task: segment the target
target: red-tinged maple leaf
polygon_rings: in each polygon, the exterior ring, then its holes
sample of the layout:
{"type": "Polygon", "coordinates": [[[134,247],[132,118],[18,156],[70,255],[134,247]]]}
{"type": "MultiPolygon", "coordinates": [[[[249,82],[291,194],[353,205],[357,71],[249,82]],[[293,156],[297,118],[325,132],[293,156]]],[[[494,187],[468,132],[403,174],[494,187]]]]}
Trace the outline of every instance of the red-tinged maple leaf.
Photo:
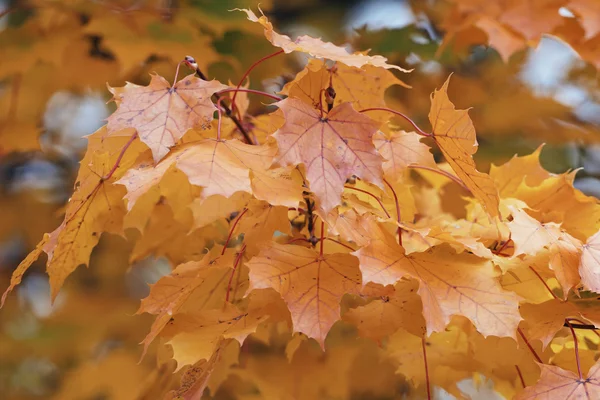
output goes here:
{"type": "Polygon", "coordinates": [[[579,377],[576,373],[554,366],[542,364],[538,364],[541,369],[541,376],[537,383],[528,387],[516,396],[514,400],[553,400],[558,399],[581,400],[595,400],[600,398],[600,377],[598,376],[600,371],[600,361],[591,367],[585,377],[579,377]]]}
{"type": "Polygon", "coordinates": [[[293,165],[304,164],[311,191],[315,193],[321,207],[327,212],[339,204],[345,181],[353,175],[382,186],[381,158],[376,152],[372,142],[372,137],[378,126],[373,120],[355,111],[348,102],[335,107],[326,115],[322,116],[309,105],[297,99],[289,98],[277,103],[285,115],[286,122],[274,135],[279,147],[278,162],[284,165],[293,165]]]}
{"type": "Polygon", "coordinates": [[[476,152],[478,145],[474,126],[468,114],[468,110],[456,110],[447,93],[450,77],[441,88],[432,94],[429,117],[432,127],[432,134],[437,144],[451,167],[470,190],[475,198],[481,202],[490,216],[494,217],[499,215],[499,201],[498,192],[490,175],[477,171],[472,155],[476,152]]]}
{"type": "Polygon", "coordinates": [[[340,317],[340,299],[347,293],[356,294],[360,293],[361,283],[360,273],[356,258],[348,254],[330,254],[322,255],[309,248],[292,245],[283,245],[272,242],[264,247],[259,254],[246,263],[250,271],[250,289],[273,288],[280,293],[291,313],[294,330],[316,339],[323,349],[325,339],[331,327],[340,317]]]}
{"type": "Polygon", "coordinates": [[[286,53],[290,53],[296,51],[307,53],[314,57],[328,59],[341,62],[349,66],[360,68],[365,65],[371,65],[387,69],[396,69],[403,72],[411,72],[398,66],[387,64],[387,59],[379,55],[371,56],[359,53],[350,54],[344,47],[340,47],[328,42],[323,42],[320,38],[315,38],[305,35],[299,37],[295,40],[291,40],[289,36],[283,35],[275,32],[272,25],[264,14],[259,18],[252,10],[235,8],[234,10],[245,12],[249,20],[258,23],[263,26],[265,36],[274,46],[279,47],[286,53]]]}
{"type": "Polygon", "coordinates": [[[368,245],[353,253],[359,258],[364,282],[373,282],[385,285],[394,284],[402,278],[408,276],[418,280],[420,284],[418,292],[423,302],[423,312],[427,325],[427,334],[443,331],[453,315],[461,315],[467,317],[484,336],[515,337],[515,332],[521,318],[518,311],[520,297],[513,293],[504,291],[497,280],[493,265],[490,261],[465,253],[457,254],[446,246],[435,247],[424,253],[413,253],[406,256],[404,249],[396,243],[395,237],[380,227],[371,234],[372,240],[368,245]]]}
{"type": "Polygon", "coordinates": [[[600,293],[600,231],[599,231],[588,239],[586,243],[583,246],[579,268],[579,273],[581,277],[581,281],[586,289],[591,290],[597,293],[600,293]]]}
{"type": "Polygon", "coordinates": [[[210,97],[215,93],[228,87],[217,81],[205,81],[192,75],[186,77],[171,86],[167,80],[158,75],[153,75],[149,86],[141,86],[130,83],[120,88],[109,88],[114,95],[113,99],[117,104],[118,108],[108,119],[107,127],[110,133],[114,133],[129,128],[136,129],[141,141],[151,149],[154,163],[158,163],[183,136],[190,129],[198,127],[206,128],[213,118],[216,108],[210,97]]]}

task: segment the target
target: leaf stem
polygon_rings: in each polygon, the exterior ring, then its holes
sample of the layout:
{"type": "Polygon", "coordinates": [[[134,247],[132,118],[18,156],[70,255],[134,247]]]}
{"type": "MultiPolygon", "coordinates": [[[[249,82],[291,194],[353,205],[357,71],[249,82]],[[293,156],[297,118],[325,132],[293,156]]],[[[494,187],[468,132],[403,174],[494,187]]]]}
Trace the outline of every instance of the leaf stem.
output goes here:
{"type": "Polygon", "coordinates": [[[354,190],[368,195],[375,199],[379,204],[382,209],[388,218],[391,218],[391,216],[388,212],[379,198],[377,197],[372,193],[362,189],[347,185],[345,185],[344,188],[354,190]]]}
{"type": "Polygon", "coordinates": [[[236,219],[232,225],[232,226],[229,233],[223,248],[221,255],[225,255],[224,254],[231,239],[233,233],[236,227],[240,220],[243,216],[248,210],[248,208],[244,208],[244,209],[236,219]]]}
{"type": "Polygon", "coordinates": [[[355,249],[350,246],[343,243],[342,242],[332,238],[326,237],[325,240],[328,240],[336,243],[347,248],[348,249],[352,251],[355,251],[355,249]]]}
{"type": "MultiPolygon", "coordinates": [[[[398,198],[396,193],[391,184],[385,179],[384,178],[384,183],[388,186],[392,193],[395,201],[396,212],[397,216],[397,220],[398,224],[402,223],[401,222],[401,213],[398,198]]],[[[398,226],[397,230],[398,240],[399,245],[402,246],[402,229],[398,226]]]]}
{"type": "Polygon", "coordinates": [[[515,367],[517,371],[518,376],[523,387],[524,389],[526,386],[523,376],[519,367],[517,366],[519,365],[515,365],[515,367]]]}
{"type": "Polygon", "coordinates": [[[221,129],[222,119],[222,115],[221,108],[222,110],[222,105],[221,103],[224,98],[225,97],[220,97],[217,101],[218,125],[217,123],[217,141],[220,141],[221,139],[221,129]]]}
{"type": "Polygon", "coordinates": [[[430,400],[432,399],[430,385],[429,372],[427,358],[427,356],[426,345],[427,347],[425,335],[423,335],[422,338],[422,347],[423,355],[425,370],[426,385],[427,391],[427,399],[430,400]]]}
{"type": "Polygon", "coordinates": [[[537,361],[542,364],[543,364],[543,362],[531,345],[520,328],[517,328],[517,331],[524,341],[532,354],[536,360],[537,361]]]}
{"type": "Polygon", "coordinates": [[[310,240],[304,237],[296,237],[298,238],[294,238],[288,241],[286,244],[291,244],[298,241],[305,241],[309,243],[311,243],[310,240]]]}
{"type": "Polygon", "coordinates": [[[504,254],[502,252],[506,247],[511,240],[512,236],[512,233],[509,233],[509,238],[503,243],[499,249],[493,251],[491,252],[496,255],[500,255],[504,254]]]}
{"type": "Polygon", "coordinates": [[[546,282],[536,270],[531,266],[529,266],[529,268],[538,278],[543,284],[547,290],[552,296],[554,299],[558,300],[558,298],[547,284],[546,282]]]}
{"type": "MultiPolygon", "coordinates": [[[[236,85],[236,90],[239,90],[241,86],[252,70],[256,67],[261,63],[267,60],[280,54],[284,53],[283,49],[276,52],[263,57],[252,64],[248,69],[240,80],[237,86],[236,85]]],[[[231,110],[236,110],[236,106],[235,102],[238,91],[236,91],[232,97],[231,106],[231,110]]]]}
{"type": "Polygon", "coordinates": [[[109,179],[112,177],[119,166],[121,161],[124,156],[126,151],[138,136],[137,130],[129,139],[121,150],[121,151],[118,156],[115,163],[112,167],[111,169],[105,176],[101,177],[101,181],[100,183],[109,179]]]}
{"type": "Polygon", "coordinates": [[[324,238],[324,236],[325,224],[323,220],[321,222],[321,229],[320,248],[320,256],[323,256],[324,238]]]}
{"type": "Polygon", "coordinates": [[[225,302],[229,302],[229,297],[231,286],[231,284],[239,263],[244,252],[246,248],[246,244],[244,244],[238,253],[237,253],[233,268],[233,270],[230,276],[228,284],[226,293],[225,302]]]}
{"type": "Polygon", "coordinates": [[[430,167],[419,165],[408,165],[408,168],[425,170],[440,174],[450,179],[461,186],[463,189],[470,193],[471,193],[471,191],[464,183],[464,182],[457,177],[447,172],[440,169],[437,169],[430,167]]]}
{"type": "Polygon", "coordinates": [[[404,114],[398,111],[383,107],[374,107],[372,108],[368,108],[358,111],[361,113],[371,111],[385,111],[399,116],[403,118],[411,124],[416,131],[416,133],[422,136],[428,137],[432,137],[434,135],[433,134],[425,132],[410,118],[404,114]]]}
{"type": "Polygon", "coordinates": [[[179,71],[181,64],[185,63],[185,60],[181,60],[177,65],[175,74],[173,82],[173,86],[174,85],[177,83],[177,79],[178,77],[179,71]]]}
{"type": "Polygon", "coordinates": [[[250,89],[238,88],[240,89],[235,89],[231,88],[233,89],[225,89],[216,93],[220,95],[226,93],[233,92],[237,93],[238,92],[244,92],[256,94],[271,98],[272,99],[277,101],[281,101],[283,99],[275,95],[261,91],[250,89]]]}
{"type": "MultiPolygon", "coordinates": [[[[231,109],[227,105],[223,104],[223,109],[226,115],[231,119],[242,134],[247,143],[252,145],[255,144],[249,134],[246,128],[238,118],[233,115],[231,109]]],[[[197,75],[203,80],[208,81],[208,79],[206,76],[199,68],[193,57],[185,56],[184,62],[187,66],[194,70],[197,75]]],[[[222,97],[215,93],[214,95],[217,101],[222,97]]]]}
{"type": "Polygon", "coordinates": [[[578,340],[574,330],[573,327],[569,321],[568,317],[565,321],[569,328],[573,337],[574,342],[574,346],[576,361],[578,373],[580,381],[584,380],[583,379],[583,376],[580,363],[578,340]]]}

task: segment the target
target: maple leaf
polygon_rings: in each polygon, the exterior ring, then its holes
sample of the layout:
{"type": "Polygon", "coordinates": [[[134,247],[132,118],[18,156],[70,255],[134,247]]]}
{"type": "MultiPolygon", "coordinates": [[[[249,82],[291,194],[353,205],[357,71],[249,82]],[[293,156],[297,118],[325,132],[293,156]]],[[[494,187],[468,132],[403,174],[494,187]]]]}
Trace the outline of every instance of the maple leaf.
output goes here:
{"type": "Polygon", "coordinates": [[[279,292],[286,303],[292,316],[294,330],[316,339],[323,349],[325,338],[331,327],[340,317],[340,299],[347,293],[359,294],[361,285],[360,273],[356,258],[348,254],[333,254],[321,255],[313,250],[303,247],[291,245],[283,245],[272,242],[264,247],[259,254],[246,263],[250,271],[250,289],[272,288],[279,292]]]}
{"type": "Polygon", "coordinates": [[[243,310],[229,303],[225,303],[222,308],[208,310],[194,311],[179,314],[169,325],[164,334],[170,337],[168,343],[174,348],[174,360],[178,361],[178,369],[187,364],[193,364],[202,359],[210,359],[219,346],[221,339],[236,339],[241,345],[248,335],[255,332],[259,324],[267,320],[272,316],[277,319],[282,317],[280,310],[274,300],[276,293],[269,291],[258,291],[250,294],[247,309],[243,310]]]}
{"type": "Polygon", "coordinates": [[[140,153],[139,142],[123,137],[107,139],[105,129],[102,128],[89,137],[88,151],[81,162],[82,166],[78,174],[74,192],[66,208],[63,223],[46,237],[39,244],[14,272],[10,287],[6,290],[5,295],[14,288],[30,265],[41,255],[40,249],[47,254],[48,258],[46,269],[50,279],[51,297],[54,300],[66,278],[80,265],[87,265],[92,251],[97,244],[103,231],[118,234],[123,234],[122,219],[125,211],[122,199],[124,195],[121,187],[112,185],[118,178],[133,162],[136,155],[140,153]],[[120,152],[123,145],[131,146],[135,149],[125,156],[120,152]]]}
{"type": "Polygon", "coordinates": [[[365,65],[371,65],[387,69],[396,69],[403,72],[411,72],[398,66],[387,64],[387,58],[378,55],[374,56],[370,56],[359,53],[350,54],[345,48],[337,46],[328,42],[324,42],[320,39],[304,35],[299,37],[293,41],[288,36],[280,34],[274,31],[272,25],[264,14],[259,18],[252,10],[235,8],[234,10],[245,12],[249,20],[258,23],[263,26],[265,36],[274,46],[279,47],[286,53],[290,53],[296,51],[307,53],[314,57],[321,58],[326,58],[334,61],[338,61],[350,66],[359,68],[365,65]]]}
{"type": "Polygon", "coordinates": [[[588,239],[586,243],[583,246],[579,268],[579,273],[583,284],[586,288],[595,292],[600,293],[600,231],[599,231],[588,239]]]}
{"type": "Polygon", "coordinates": [[[600,380],[597,376],[600,369],[600,362],[596,362],[590,369],[585,377],[580,377],[574,372],[565,370],[560,367],[542,364],[539,364],[541,371],[540,379],[533,385],[525,388],[525,390],[516,396],[514,400],[541,399],[539,400],[563,399],[582,399],[592,400],[600,397],[600,380]]]}
{"type": "Polygon", "coordinates": [[[391,336],[385,346],[390,356],[395,362],[397,374],[402,374],[416,386],[426,386],[428,379],[432,385],[439,386],[450,392],[459,395],[456,385],[457,382],[470,376],[475,369],[475,366],[467,351],[470,344],[466,333],[458,327],[453,326],[442,332],[434,333],[424,341],[427,348],[428,376],[425,372],[422,343],[422,335],[416,335],[401,328],[391,336]]]}
{"type": "Polygon", "coordinates": [[[420,137],[416,132],[394,131],[389,136],[380,131],[373,136],[373,142],[380,155],[386,160],[383,164],[384,173],[394,181],[401,179],[405,170],[411,165],[420,165],[436,169],[437,166],[430,151],[428,146],[420,141],[420,137]]]}
{"type": "Polygon", "coordinates": [[[516,52],[526,47],[527,43],[523,38],[517,35],[513,31],[494,19],[487,16],[480,16],[474,24],[474,25],[484,31],[488,37],[488,44],[496,49],[506,64],[508,62],[511,56],[516,52]]]}
{"type": "Polygon", "coordinates": [[[244,244],[248,246],[249,253],[257,253],[259,248],[265,243],[271,241],[275,232],[278,231],[284,234],[291,235],[290,222],[288,216],[288,208],[284,206],[275,206],[263,201],[251,200],[247,207],[250,215],[244,215],[237,226],[234,233],[244,233],[244,244]]]}
{"type": "MultiPolygon", "coordinates": [[[[202,187],[201,198],[207,198],[213,195],[221,195],[230,198],[235,192],[242,191],[252,193],[250,170],[264,171],[271,165],[276,149],[271,143],[259,146],[247,145],[237,140],[205,139],[180,146],[172,152],[156,166],[146,160],[142,160],[136,169],[129,170],[117,183],[127,186],[128,192],[126,198],[133,202],[163,179],[169,168],[174,165],[188,177],[190,183],[202,187]]],[[[128,205],[129,210],[134,205],[128,205]]]]}
{"type": "Polygon", "coordinates": [[[297,99],[289,98],[276,104],[285,114],[286,122],[274,135],[279,147],[277,162],[283,165],[293,165],[304,164],[310,187],[318,199],[321,207],[327,212],[340,203],[340,199],[346,179],[354,175],[381,186],[381,161],[372,143],[372,137],[377,128],[377,124],[369,118],[355,111],[348,102],[335,107],[323,117],[309,105],[297,99]]]}
{"type": "Polygon", "coordinates": [[[563,288],[565,299],[570,289],[579,284],[580,278],[578,270],[581,253],[581,243],[567,233],[562,231],[558,225],[553,223],[542,224],[524,211],[511,207],[513,220],[507,224],[511,232],[511,237],[515,247],[514,257],[524,254],[535,254],[547,248],[550,255],[549,266],[555,273],[557,279],[563,288]]]}
{"type": "Polygon", "coordinates": [[[136,129],[141,141],[151,149],[155,165],[156,165],[183,136],[190,129],[198,127],[206,128],[212,119],[216,108],[211,99],[212,94],[229,87],[217,81],[205,81],[193,75],[189,75],[171,86],[168,81],[159,75],[153,74],[149,86],[141,86],[130,83],[120,88],[109,88],[118,107],[116,111],[108,118],[107,129],[112,133],[116,133],[122,130],[130,128],[136,129]]]}
{"type": "Polygon", "coordinates": [[[380,227],[371,234],[372,240],[368,245],[353,253],[359,260],[364,282],[373,282],[385,285],[394,284],[403,277],[411,277],[419,281],[419,293],[423,303],[423,312],[427,325],[428,334],[442,331],[448,324],[452,315],[462,315],[471,320],[478,330],[485,336],[489,335],[515,337],[516,328],[521,318],[518,312],[519,296],[503,290],[498,282],[491,262],[465,253],[457,254],[443,246],[433,248],[427,252],[405,255],[404,249],[397,244],[393,236],[380,227]]]}
{"type": "Polygon", "coordinates": [[[422,336],[425,331],[425,323],[422,313],[422,306],[420,298],[417,294],[418,285],[415,280],[406,281],[404,280],[398,282],[395,286],[392,294],[374,300],[366,305],[351,309],[343,315],[343,320],[356,325],[361,336],[371,338],[378,341],[402,328],[417,336],[422,336]]]}
{"type": "Polygon", "coordinates": [[[178,399],[187,400],[196,400],[201,398],[208,384],[208,382],[216,366],[220,359],[225,346],[224,344],[225,340],[223,340],[217,344],[216,349],[209,360],[204,359],[200,360],[187,370],[186,370],[181,379],[181,383],[179,388],[168,393],[164,400],[174,400],[178,399]]]}
{"type": "Polygon", "coordinates": [[[168,275],[162,278],[152,285],[149,295],[143,299],[136,314],[149,313],[157,316],[149,332],[142,342],[144,346],[142,357],[147,351],[148,347],[151,343],[171,321],[174,315],[183,310],[187,301],[193,296],[194,300],[193,309],[209,309],[222,306],[227,288],[227,282],[226,277],[230,275],[230,270],[233,263],[233,255],[230,251],[223,256],[215,256],[214,252],[206,254],[201,261],[192,261],[179,265],[168,275]]]}
{"type": "Polygon", "coordinates": [[[303,193],[304,189],[303,185],[302,176],[296,168],[286,167],[280,168],[271,168],[266,170],[254,169],[251,172],[251,185],[253,195],[258,199],[266,201],[273,205],[278,205],[295,208],[303,199],[303,193]]]}
{"type": "MultiPolygon", "coordinates": [[[[284,86],[281,93],[301,100],[308,104],[312,104],[313,108],[320,110],[322,105],[323,91],[330,86],[335,89],[334,106],[347,102],[351,103],[356,110],[362,110],[368,108],[387,107],[383,97],[387,89],[393,85],[400,85],[404,87],[409,87],[393,75],[390,71],[369,65],[362,66],[361,68],[349,67],[343,64],[338,64],[330,68],[323,60],[310,59],[306,67],[296,75],[295,79],[284,86]]],[[[368,114],[374,119],[383,122],[389,118],[389,114],[385,112],[378,112],[368,114]]]]}
{"type": "Polygon", "coordinates": [[[521,306],[521,314],[524,318],[526,335],[529,340],[540,340],[544,349],[548,346],[555,335],[563,327],[566,317],[573,316],[577,314],[576,308],[572,303],[560,301],[556,299],[553,299],[540,304],[530,304],[526,303],[521,306]]]}
{"type": "Polygon", "coordinates": [[[447,92],[450,78],[448,78],[440,90],[435,90],[431,97],[431,106],[429,117],[432,127],[433,137],[451,167],[479,201],[483,204],[488,214],[493,217],[498,216],[499,199],[497,189],[489,175],[477,171],[472,155],[476,152],[478,144],[476,138],[475,129],[468,114],[468,110],[456,110],[453,103],[449,99],[447,92]]]}

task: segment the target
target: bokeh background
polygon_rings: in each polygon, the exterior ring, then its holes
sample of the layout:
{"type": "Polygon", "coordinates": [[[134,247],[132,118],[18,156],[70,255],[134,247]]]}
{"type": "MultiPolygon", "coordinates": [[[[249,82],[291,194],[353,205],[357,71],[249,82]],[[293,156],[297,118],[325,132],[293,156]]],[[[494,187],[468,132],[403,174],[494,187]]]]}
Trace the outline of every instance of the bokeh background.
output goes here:
{"type": "MultiPolygon", "coordinates": [[[[177,63],[186,55],[192,55],[209,77],[236,84],[251,63],[277,50],[264,38],[261,27],[246,20],[243,13],[227,11],[238,6],[256,8],[258,2],[245,0],[0,0],[0,219],[0,291],[7,287],[11,272],[44,235],[61,223],[63,207],[70,195],[86,142],[84,136],[96,131],[114,108],[106,85],[121,86],[127,81],[146,85],[151,71],[172,79],[177,63]]],[[[478,1],[443,0],[261,0],[261,6],[280,32],[293,36],[305,34],[388,57],[390,62],[415,71],[397,76],[413,88],[394,87],[388,91],[388,105],[411,116],[423,129],[428,129],[429,94],[453,72],[449,95],[458,108],[470,108],[480,146],[475,158],[481,171],[506,161],[515,154],[527,154],[546,142],[542,155],[543,166],[556,173],[581,167],[574,185],[588,194],[600,196],[600,93],[597,86],[600,55],[581,18],[571,1],[551,1],[553,24],[535,27],[544,34],[527,37],[507,55],[506,42],[491,42],[482,23],[466,24],[473,13],[489,11],[468,8],[478,1]]],[[[0,399],[160,399],[158,387],[169,388],[179,382],[167,365],[156,369],[156,359],[166,358],[153,348],[140,364],[141,342],[152,320],[146,315],[133,315],[151,283],[170,271],[170,264],[160,257],[138,260],[128,258],[133,245],[124,238],[105,235],[93,254],[89,268],[79,268],[68,280],[56,302],[51,305],[43,258],[38,262],[0,311],[0,399]]],[[[307,59],[294,54],[272,58],[251,73],[250,87],[277,93],[304,65],[307,59]]],[[[394,382],[393,396],[364,398],[401,398],[410,394],[402,382],[394,382]]],[[[269,111],[256,100],[249,113],[256,115],[269,111]]],[[[393,374],[393,366],[382,366],[381,374],[393,374]]]]}

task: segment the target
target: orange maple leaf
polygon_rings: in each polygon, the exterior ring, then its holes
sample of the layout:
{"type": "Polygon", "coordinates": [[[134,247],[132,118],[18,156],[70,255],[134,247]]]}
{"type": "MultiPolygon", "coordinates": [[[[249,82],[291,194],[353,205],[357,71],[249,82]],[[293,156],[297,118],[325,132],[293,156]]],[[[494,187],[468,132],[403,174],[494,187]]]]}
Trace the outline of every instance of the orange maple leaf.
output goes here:
{"type": "MultiPolygon", "coordinates": [[[[387,70],[370,65],[366,65],[360,68],[350,67],[340,63],[330,68],[324,60],[311,59],[305,68],[296,75],[295,79],[284,86],[281,93],[301,100],[312,105],[316,109],[320,109],[324,90],[331,86],[335,91],[334,106],[346,102],[351,103],[356,110],[362,110],[368,108],[386,107],[384,96],[387,89],[394,85],[400,85],[404,87],[409,87],[387,70]]],[[[368,114],[372,118],[382,122],[389,118],[388,112],[377,112],[368,114]]]]}
{"type": "Polygon", "coordinates": [[[192,261],[179,265],[170,274],[163,277],[151,286],[150,294],[141,301],[137,314],[148,313],[157,315],[149,332],[142,342],[144,346],[142,358],[151,343],[167,325],[174,315],[183,309],[190,296],[194,295],[196,304],[193,308],[209,309],[222,306],[227,288],[226,277],[230,275],[231,267],[233,263],[233,253],[227,253],[222,256],[215,257],[213,252],[207,254],[201,261],[192,261]]]}
{"type": "Polygon", "coordinates": [[[378,126],[373,120],[355,111],[348,102],[333,108],[326,116],[322,116],[309,105],[297,99],[289,98],[278,103],[286,118],[285,124],[273,135],[277,141],[279,148],[278,162],[284,165],[293,165],[304,164],[310,186],[320,203],[320,207],[327,212],[339,204],[344,184],[347,178],[354,175],[381,186],[382,182],[381,158],[376,152],[372,142],[372,137],[378,126]]]}
{"type": "Polygon", "coordinates": [[[403,277],[409,276],[420,282],[418,293],[422,297],[424,317],[427,323],[427,334],[444,330],[453,315],[461,315],[467,317],[484,336],[493,335],[501,337],[506,336],[515,338],[515,332],[521,318],[518,311],[520,297],[511,292],[504,291],[497,280],[493,265],[490,261],[465,253],[457,254],[445,246],[435,247],[424,253],[413,253],[406,256],[404,249],[396,243],[395,237],[380,227],[371,234],[372,240],[369,245],[351,253],[359,258],[364,282],[373,282],[385,285],[394,284],[403,277]]]}
{"type": "Polygon", "coordinates": [[[341,253],[322,255],[309,248],[292,245],[283,245],[274,242],[264,247],[258,256],[254,257],[246,264],[250,270],[250,289],[273,288],[280,293],[289,308],[292,318],[294,330],[304,333],[308,336],[316,339],[323,349],[325,338],[331,327],[340,317],[340,300],[347,293],[359,294],[361,286],[361,279],[356,258],[348,254],[341,253]]]}
{"type": "Polygon", "coordinates": [[[154,162],[158,163],[183,136],[189,129],[197,127],[206,128],[213,118],[213,114],[217,110],[211,99],[212,94],[229,87],[217,81],[205,81],[193,75],[189,75],[171,86],[168,81],[159,75],[153,74],[149,86],[140,86],[128,82],[126,86],[119,88],[109,88],[118,107],[116,111],[108,118],[107,127],[110,133],[114,133],[129,128],[136,129],[140,138],[152,151],[154,162]]]}
{"type": "Polygon", "coordinates": [[[450,78],[448,78],[441,89],[437,90],[432,94],[431,101],[432,102],[429,117],[433,129],[432,133],[435,140],[447,161],[458,176],[471,191],[474,196],[481,202],[490,216],[494,217],[499,215],[499,201],[498,192],[493,181],[488,174],[482,173],[477,170],[472,155],[476,152],[478,145],[474,126],[468,114],[468,110],[456,110],[453,103],[449,99],[447,92],[450,78]]]}

